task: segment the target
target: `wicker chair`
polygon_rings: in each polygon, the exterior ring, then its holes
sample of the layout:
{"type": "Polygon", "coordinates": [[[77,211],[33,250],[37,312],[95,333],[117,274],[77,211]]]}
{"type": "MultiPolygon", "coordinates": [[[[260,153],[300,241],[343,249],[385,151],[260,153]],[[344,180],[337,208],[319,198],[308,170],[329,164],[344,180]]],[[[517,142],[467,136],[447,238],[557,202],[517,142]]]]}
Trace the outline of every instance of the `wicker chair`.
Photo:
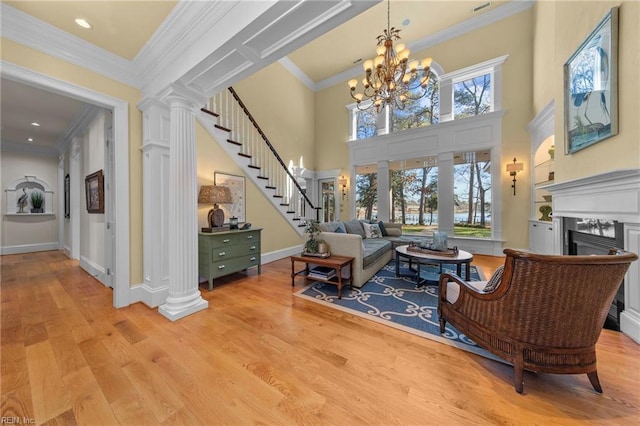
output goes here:
{"type": "Polygon", "coordinates": [[[502,280],[496,289],[490,292],[479,290],[454,274],[444,274],[440,277],[438,312],[440,320],[440,331],[444,334],[446,321],[489,351],[513,364],[515,389],[519,393],[523,392],[524,370],[560,374],[575,374],[586,373],[595,390],[601,394],[602,390],[597,376],[595,347],[612,301],[631,262],[639,258],[636,254],[614,250],[608,255],[586,256],[561,256],[539,255],[505,249],[506,256],[502,280]],[[456,301],[450,296],[459,291],[456,301]]]}

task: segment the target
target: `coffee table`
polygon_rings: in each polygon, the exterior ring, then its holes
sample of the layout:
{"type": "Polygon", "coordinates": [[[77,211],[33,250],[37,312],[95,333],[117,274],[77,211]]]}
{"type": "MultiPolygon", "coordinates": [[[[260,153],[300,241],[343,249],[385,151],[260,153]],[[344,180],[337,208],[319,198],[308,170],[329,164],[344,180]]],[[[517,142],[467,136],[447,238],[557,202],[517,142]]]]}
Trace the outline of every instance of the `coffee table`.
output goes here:
{"type": "Polygon", "coordinates": [[[421,279],[420,274],[421,265],[440,265],[440,273],[442,273],[442,264],[456,264],[456,273],[467,280],[470,280],[470,264],[474,256],[470,253],[459,249],[457,256],[439,256],[435,254],[408,251],[408,245],[402,245],[395,248],[396,254],[396,276],[403,277],[413,277],[415,274],[416,284],[419,287],[425,284],[428,280],[426,279],[421,279]],[[409,263],[409,268],[414,274],[400,274],[400,262],[401,258],[406,259],[409,263]],[[462,266],[465,265],[465,275],[462,276],[462,266]]]}
{"type": "Polygon", "coordinates": [[[338,288],[338,298],[341,300],[343,284],[351,286],[352,280],[354,257],[332,255],[326,258],[315,257],[311,256],[299,255],[301,256],[290,256],[291,262],[291,278],[292,288],[295,284],[295,277],[302,274],[306,279],[328,283],[336,284],[338,288]],[[337,274],[329,279],[325,279],[309,276],[309,264],[324,266],[334,269],[337,274]],[[349,265],[349,278],[343,278],[341,272],[343,267],[349,265]],[[304,269],[295,272],[295,262],[301,262],[305,264],[304,269]]]}

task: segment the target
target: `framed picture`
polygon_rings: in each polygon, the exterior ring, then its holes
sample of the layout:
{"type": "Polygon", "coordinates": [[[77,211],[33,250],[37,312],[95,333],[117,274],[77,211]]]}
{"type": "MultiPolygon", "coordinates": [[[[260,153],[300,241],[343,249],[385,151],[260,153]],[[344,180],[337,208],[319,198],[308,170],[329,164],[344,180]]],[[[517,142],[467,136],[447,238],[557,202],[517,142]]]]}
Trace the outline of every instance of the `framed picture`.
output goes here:
{"type": "Polygon", "coordinates": [[[219,208],[223,210],[225,217],[225,223],[229,223],[229,219],[232,217],[236,217],[238,219],[238,223],[242,223],[246,222],[245,203],[245,177],[228,174],[224,173],[216,172],[214,174],[214,185],[219,186],[225,186],[230,189],[232,202],[228,204],[220,204],[219,208]]]}
{"type": "Polygon", "coordinates": [[[68,174],[67,173],[64,179],[64,217],[66,218],[70,218],[70,175],[68,174]]]}
{"type": "Polygon", "coordinates": [[[617,65],[618,35],[618,7],[614,7],[610,11],[564,65],[564,113],[566,153],[571,154],[610,137],[618,133],[617,65]]]}
{"type": "Polygon", "coordinates": [[[85,186],[87,210],[88,213],[104,213],[104,180],[103,171],[100,170],[85,177],[85,186]]]}

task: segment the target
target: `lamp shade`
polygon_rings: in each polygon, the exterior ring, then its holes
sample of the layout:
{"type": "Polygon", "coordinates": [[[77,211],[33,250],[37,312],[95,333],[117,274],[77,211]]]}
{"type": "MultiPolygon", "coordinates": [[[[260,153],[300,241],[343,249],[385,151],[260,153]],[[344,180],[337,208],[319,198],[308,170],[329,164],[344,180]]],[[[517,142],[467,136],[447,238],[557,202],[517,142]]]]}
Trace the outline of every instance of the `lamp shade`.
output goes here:
{"type": "Polygon", "coordinates": [[[198,203],[205,204],[224,204],[231,203],[232,200],[230,191],[228,187],[209,185],[202,185],[199,192],[198,199],[198,203]]]}
{"type": "Polygon", "coordinates": [[[508,172],[515,172],[522,171],[523,169],[523,163],[510,163],[512,164],[507,164],[506,168],[508,172]]]}

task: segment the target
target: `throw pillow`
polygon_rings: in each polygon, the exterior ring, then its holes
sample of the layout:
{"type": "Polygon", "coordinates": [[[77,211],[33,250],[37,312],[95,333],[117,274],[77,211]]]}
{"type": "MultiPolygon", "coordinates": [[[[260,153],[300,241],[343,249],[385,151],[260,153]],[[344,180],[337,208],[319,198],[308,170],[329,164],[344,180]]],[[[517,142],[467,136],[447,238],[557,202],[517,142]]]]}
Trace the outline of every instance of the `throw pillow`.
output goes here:
{"type": "Polygon", "coordinates": [[[355,234],[359,235],[363,238],[366,238],[366,235],[364,231],[362,223],[358,220],[350,220],[352,221],[348,221],[344,222],[345,227],[348,234],[355,234]]]}
{"type": "Polygon", "coordinates": [[[504,270],[504,265],[501,265],[501,266],[497,268],[488,282],[484,289],[485,292],[491,292],[493,291],[500,285],[502,278],[504,270]]]}
{"type": "Polygon", "coordinates": [[[334,232],[337,233],[343,233],[344,235],[345,231],[341,226],[338,226],[335,230],[334,232]]]}
{"type": "Polygon", "coordinates": [[[382,221],[378,222],[378,223],[382,236],[388,236],[388,234],[384,225],[382,221]]]}
{"type": "Polygon", "coordinates": [[[366,238],[381,238],[382,234],[378,224],[371,224],[363,223],[363,227],[365,232],[366,238]]]}

